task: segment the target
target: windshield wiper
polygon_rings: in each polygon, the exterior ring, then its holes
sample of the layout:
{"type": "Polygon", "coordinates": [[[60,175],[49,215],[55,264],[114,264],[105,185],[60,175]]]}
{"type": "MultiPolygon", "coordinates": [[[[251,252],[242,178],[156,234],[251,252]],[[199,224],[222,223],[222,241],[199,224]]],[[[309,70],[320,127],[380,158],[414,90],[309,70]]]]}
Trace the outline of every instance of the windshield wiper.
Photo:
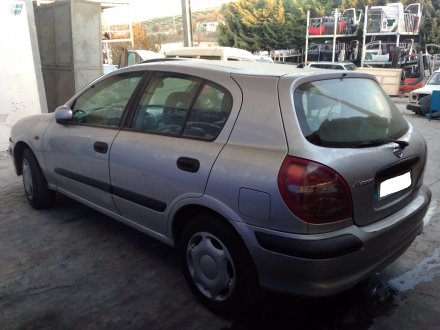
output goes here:
{"type": "Polygon", "coordinates": [[[402,149],[402,150],[410,144],[407,141],[390,139],[378,139],[376,140],[365,141],[354,146],[352,147],[356,148],[360,148],[374,146],[380,145],[388,143],[395,143],[399,145],[400,149],[402,149]]]}

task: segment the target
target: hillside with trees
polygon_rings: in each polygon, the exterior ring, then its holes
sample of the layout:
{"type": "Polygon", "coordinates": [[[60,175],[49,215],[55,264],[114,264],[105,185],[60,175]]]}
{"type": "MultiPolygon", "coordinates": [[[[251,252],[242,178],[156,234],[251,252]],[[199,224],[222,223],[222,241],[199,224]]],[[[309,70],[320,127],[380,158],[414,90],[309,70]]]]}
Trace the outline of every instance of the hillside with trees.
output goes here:
{"type": "MultiPolygon", "coordinates": [[[[365,9],[366,6],[386,5],[387,1],[353,0],[237,0],[223,5],[220,12],[221,20],[217,30],[219,45],[246,49],[252,52],[261,51],[269,51],[279,49],[297,49],[305,46],[305,42],[307,19],[307,10],[310,10],[311,17],[318,17],[328,15],[336,8],[342,11],[348,8],[365,9]]],[[[427,43],[433,43],[440,44],[440,0],[429,1],[425,0],[419,0],[423,7],[423,18],[421,23],[418,43],[422,46],[427,43]]],[[[411,0],[404,0],[402,4],[407,5],[415,2],[411,0]]]]}
{"type": "MultiPolygon", "coordinates": [[[[192,12],[192,23],[194,46],[202,42],[216,42],[220,45],[241,48],[252,52],[282,49],[300,49],[305,47],[305,40],[307,24],[307,10],[310,10],[311,17],[319,17],[328,15],[336,8],[341,11],[349,8],[353,8],[365,10],[365,6],[385,5],[387,1],[355,0],[237,0],[225,4],[219,9],[192,12]],[[216,22],[218,26],[216,31],[209,31],[203,28],[203,23],[216,22]]],[[[182,41],[183,31],[183,24],[181,15],[173,16],[161,17],[133,24],[134,48],[160,51],[162,44],[182,41]]],[[[420,27],[420,32],[416,41],[422,47],[428,43],[440,44],[440,0],[419,0],[423,7],[423,16],[420,27]]],[[[117,43],[112,45],[112,57],[116,62],[121,48],[131,48],[130,43],[117,43]]],[[[415,1],[405,0],[402,4],[407,5],[415,1]]],[[[362,30],[359,30],[359,38],[362,34],[362,30]]]]}

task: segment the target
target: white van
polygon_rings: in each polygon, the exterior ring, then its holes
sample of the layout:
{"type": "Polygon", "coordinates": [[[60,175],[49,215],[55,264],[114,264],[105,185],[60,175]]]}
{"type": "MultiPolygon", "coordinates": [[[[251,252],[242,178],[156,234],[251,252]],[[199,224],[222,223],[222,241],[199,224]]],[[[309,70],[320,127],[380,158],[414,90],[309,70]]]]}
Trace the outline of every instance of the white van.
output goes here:
{"type": "Polygon", "coordinates": [[[166,58],[192,58],[212,60],[235,61],[254,61],[256,60],[253,54],[248,51],[241,49],[230,47],[184,47],[182,48],[170,50],[165,53],[166,58]]]}

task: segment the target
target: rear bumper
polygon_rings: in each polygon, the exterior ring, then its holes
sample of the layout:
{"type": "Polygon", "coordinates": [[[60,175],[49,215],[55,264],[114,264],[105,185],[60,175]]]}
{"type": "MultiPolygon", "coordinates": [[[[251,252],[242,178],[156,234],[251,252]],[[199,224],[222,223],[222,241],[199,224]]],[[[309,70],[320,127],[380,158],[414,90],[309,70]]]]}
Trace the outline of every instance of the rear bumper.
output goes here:
{"type": "Polygon", "coordinates": [[[426,187],[421,188],[417,197],[403,209],[375,224],[363,227],[352,226],[332,233],[313,235],[300,235],[266,230],[255,227],[247,226],[247,230],[253,231],[254,235],[247,241],[252,256],[258,271],[261,286],[268,289],[304,296],[326,296],[342,292],[387,266],[404,253],[423,228],[423,219],[428,209],[431,197],[431,191],[426,187]]]}

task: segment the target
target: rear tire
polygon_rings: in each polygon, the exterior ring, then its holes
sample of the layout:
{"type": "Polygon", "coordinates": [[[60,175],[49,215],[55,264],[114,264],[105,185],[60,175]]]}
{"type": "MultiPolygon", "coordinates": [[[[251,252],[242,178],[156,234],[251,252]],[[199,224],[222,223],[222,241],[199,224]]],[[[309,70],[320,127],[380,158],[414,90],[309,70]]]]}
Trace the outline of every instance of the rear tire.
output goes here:
{"type": "Polygon", "coordinates": [[[41,209],[50,207],[52,204],[55,196],[55,192],[49,189],[45,178],[40,167],[36,158],[32,151],[28,147],[23,151],[22,164],[22,176],[25,193],[28,200],[31,206],[36,209],[41,209]]]}
{"type": "Polygon", "coordinates": [[[254,266],[249,255],[246,247],[236,232],[228,225],[218,218],[208,213],[204,213],[193,217],[183,230],[179,246],[184,275],[191,289],[200,302],[213,312],[223,316],[231,317],[247,311],[256,304],[259,293],[258,282],[254,266]]]}

